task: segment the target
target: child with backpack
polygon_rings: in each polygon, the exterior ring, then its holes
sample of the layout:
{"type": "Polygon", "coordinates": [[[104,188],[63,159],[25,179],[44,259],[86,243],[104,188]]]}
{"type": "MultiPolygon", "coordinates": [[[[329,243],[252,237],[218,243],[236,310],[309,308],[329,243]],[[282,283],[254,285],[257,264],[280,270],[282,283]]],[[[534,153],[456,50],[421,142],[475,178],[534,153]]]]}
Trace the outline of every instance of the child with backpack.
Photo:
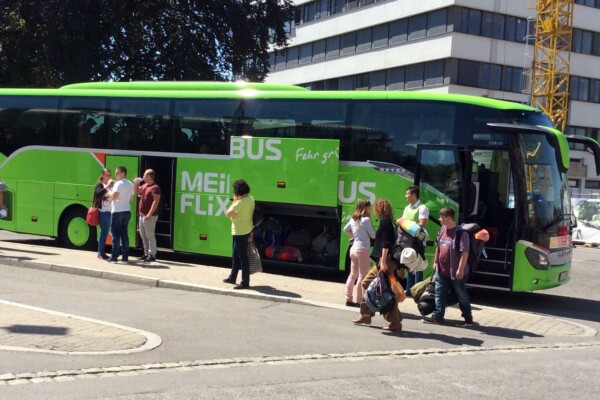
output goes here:
{"type": "Polygon", "coordinates": [[[432,317],[423,319],[425,323],[443,324],[448,293],[451,288],[456,295],[465,325],[470,327],[473,323],[473,319],[469,296],[466,287],[466,283],[469,272],[468,267],[470,240],[469,235],[461,232],[462,228],[458,226],[455,220],[455,211],[449,207],[445,207],[440,210],[439,217],[442,227],[438,236],[436,252],[434,257],[435,305],[432,317]]]}

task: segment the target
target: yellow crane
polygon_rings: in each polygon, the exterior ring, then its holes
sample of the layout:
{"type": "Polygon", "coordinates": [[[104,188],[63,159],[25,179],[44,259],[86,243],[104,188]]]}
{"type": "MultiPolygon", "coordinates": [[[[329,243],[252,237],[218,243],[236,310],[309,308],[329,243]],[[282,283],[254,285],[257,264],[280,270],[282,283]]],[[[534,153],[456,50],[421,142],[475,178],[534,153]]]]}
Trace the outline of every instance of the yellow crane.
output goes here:
{"type": "Polygon", "coordinates": [[[535,46],[533,65],[531,97],[531,105],[544,111],[550,118],[556,128],[564,132],[566,127],[568,110],[569,88],[569,74],[572,37],[573,16],[574,0],[536,0],[536,23],[535,46]]]}

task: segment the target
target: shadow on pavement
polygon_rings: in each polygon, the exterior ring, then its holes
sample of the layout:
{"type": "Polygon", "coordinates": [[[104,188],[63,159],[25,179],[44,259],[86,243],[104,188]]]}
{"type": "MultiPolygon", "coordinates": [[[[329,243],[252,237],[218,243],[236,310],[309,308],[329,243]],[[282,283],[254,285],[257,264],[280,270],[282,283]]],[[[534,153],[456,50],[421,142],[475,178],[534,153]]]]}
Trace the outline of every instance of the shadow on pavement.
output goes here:
{"type": "Polygon", "coordinates": [[[298,294],[293,292],[279,290],[271,286],[268,286],[264,285],[262,286],[251,286],[250,289],[264,294],[276,296],[296,298],[302,297],[298,294]]]}
{"type": "Polygon", "coordinates": [[[10,326],[0,328],[5,330],[10,333],[19,334],[27,334],[44,335],[65,336],[69,333],[69,329],[64,327],[44,326],[36,325],[12,325],[10,326]]]}
{"type": "Polygon", "coordinates": [[[540,292],[526,293],[516,293],[492,291],[474,290],[470,289],[471,302],[487,306],[535,313],[539,313],[560,318],[572,318],[595,322],[600,322],[600,301],[589,299],[574,298],[540,292]]]}

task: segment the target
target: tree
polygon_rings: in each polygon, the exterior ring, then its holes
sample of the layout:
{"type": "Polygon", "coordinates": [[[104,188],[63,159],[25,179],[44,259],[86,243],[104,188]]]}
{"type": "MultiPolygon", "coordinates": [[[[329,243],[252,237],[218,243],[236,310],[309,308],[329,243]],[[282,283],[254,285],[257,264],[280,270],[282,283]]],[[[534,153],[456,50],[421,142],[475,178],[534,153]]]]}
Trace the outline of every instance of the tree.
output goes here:
{"type": "Polygon", "coordinates": [[[0,0],[0,86],[41,87],[55,87],[74,82],[112,80],[229,80],[235,77],[262,82],[268,71],[268,48],[272,45],[280,47],[287,43],[285,24],[293,18],[291,0],[0,0]]]}

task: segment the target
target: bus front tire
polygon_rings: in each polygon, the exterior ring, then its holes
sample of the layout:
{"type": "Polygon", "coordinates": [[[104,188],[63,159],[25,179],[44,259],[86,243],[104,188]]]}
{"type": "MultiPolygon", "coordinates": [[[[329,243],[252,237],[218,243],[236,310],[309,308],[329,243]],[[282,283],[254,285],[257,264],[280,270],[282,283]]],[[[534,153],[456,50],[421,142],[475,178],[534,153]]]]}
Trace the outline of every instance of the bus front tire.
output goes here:
{"type": "Polygon", "coordinates": [[[93,227],[87,224],[86,219],[87,210],[80,208],[73,208],[66,212],[61,219],[59,230],[59,242],[65,247],[75,249],[93,249],[94,245],[96,242],[96,227],[93,227]]]}

